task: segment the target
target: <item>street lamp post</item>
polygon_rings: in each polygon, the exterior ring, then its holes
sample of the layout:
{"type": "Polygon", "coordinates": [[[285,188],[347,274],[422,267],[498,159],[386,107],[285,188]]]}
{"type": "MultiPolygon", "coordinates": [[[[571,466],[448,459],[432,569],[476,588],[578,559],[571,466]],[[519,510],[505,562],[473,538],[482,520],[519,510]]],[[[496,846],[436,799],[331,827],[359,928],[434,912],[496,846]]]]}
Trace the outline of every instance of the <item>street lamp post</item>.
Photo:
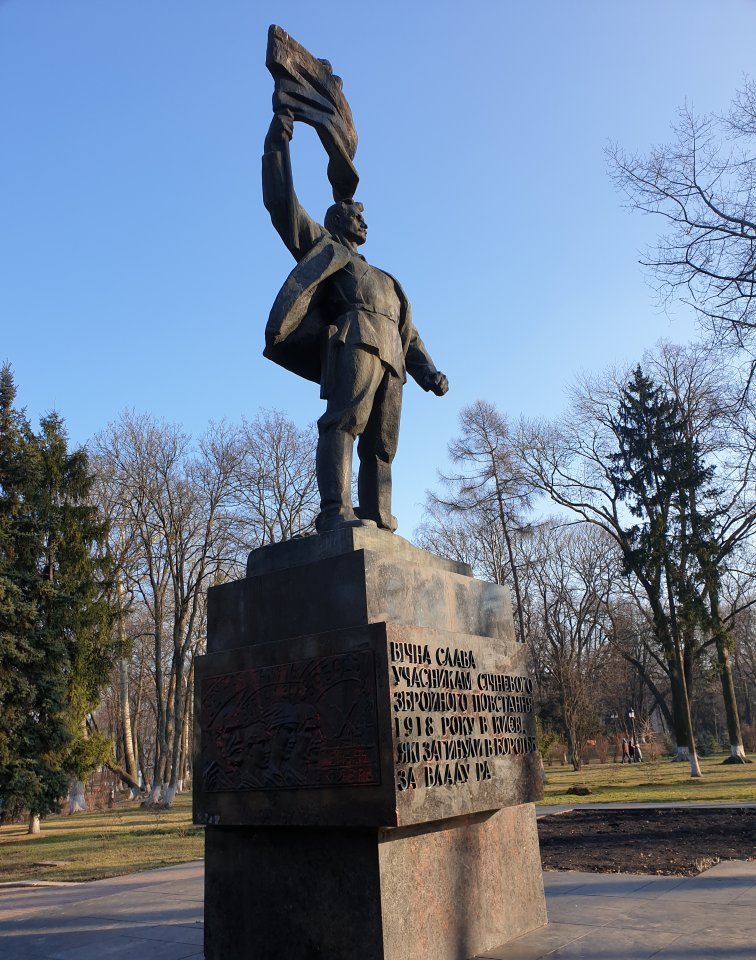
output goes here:
{"type": "Polygon", "coordinates": [[[634,721],[635,719],[635,713],[633,708],[631,707],[628,712],[628,716],[631,722],[633,743],[637,745],[637,740],[634,721]]]}
{"type": "Polygon", "coordinates": [[[619,718],[617,713],[612,713],[609,717],[612,727],[613,751],[613,762],[617,763],[617,753],[619,737],[618,731],[619,727],[618,722],[619,718]]]}

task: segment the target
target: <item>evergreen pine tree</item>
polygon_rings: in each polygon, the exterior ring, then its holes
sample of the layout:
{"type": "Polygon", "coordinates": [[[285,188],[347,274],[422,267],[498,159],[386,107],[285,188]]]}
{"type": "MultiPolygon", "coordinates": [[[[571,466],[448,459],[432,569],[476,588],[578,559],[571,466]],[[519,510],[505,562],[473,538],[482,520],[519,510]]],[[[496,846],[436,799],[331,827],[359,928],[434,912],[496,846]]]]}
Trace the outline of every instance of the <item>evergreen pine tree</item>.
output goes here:
{"type": "Polygon", "coordinates": [[[12,719],[0,728],[0,795],[9,814],[26,809],[35,817],[56,810],[71,778],[81,778],[104,758],[109,748],[102,738],[88,734],[85,723],[87,715],[95,706],[112,661],[112,620],[107,588],[108,572],[104,549],[106,526],[89,500],[92,484],[85,450],[68,451],[63,422],[56,413],[43,418],[39,435],[32,434],[24,420],[12,408],[15,390],[7,368],[1,385],[0,462],[2,493],[0,533],[4,545],[0,585],[7,584],[7,601],[0,611],[2,634],[19,681],[0,690],[0,706],[12,719]]]}
{"type": "Polygon", "coordinates": [[[705,498],[714,471],[704,465],[697,442],[691,440],[678,404],[637,367],[631,380],[621,393],[616,429],[619,451],[611,457],[610,475],[619,497],[639,523],[629,527],[623,547],[623,560],[626,573],[632,573],[644,583],[651,604],[656,636],[662,647],[669,670],[678,745],[689,753],[692,775],[700,776],[694,743],[687,686],[686,647],[689,655],[696,627],[704,617],[697,581],[696,558],[701,539],[709,536],[711,523],[697,514],[696,503],[705,498]]]}
{"type": "Polygon", "coordinates": [[[31,433],[28,422],[14,406],[16,391],[10,366],[6,364],[0,370],[0,798],[6,797],[8,777],[12,776],[20,729],[33,706],[33,689],[28,677],[30,666],[34,659],[32,640],[36,609],[33,599],[33,592],[36,581],[36,560],[41,542],[37,525],[25,506],[24,491],[30,486],[28,448],[31,433]]]}

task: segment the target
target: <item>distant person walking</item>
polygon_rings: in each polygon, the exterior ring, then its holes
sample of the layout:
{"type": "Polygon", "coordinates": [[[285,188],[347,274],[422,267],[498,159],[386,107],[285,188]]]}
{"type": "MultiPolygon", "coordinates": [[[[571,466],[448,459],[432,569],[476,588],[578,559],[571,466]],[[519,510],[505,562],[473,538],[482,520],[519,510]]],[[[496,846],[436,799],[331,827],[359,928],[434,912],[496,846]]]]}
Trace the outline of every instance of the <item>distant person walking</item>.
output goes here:
{"type": "Polygon", "coordinates": [[[634,761],[638,763],[643,762],[642,752],[641,751],[640,745],[637,741],[632,747],[634,754],[634,761]]]}
{"type": "Polygon", "coordinates": [[[621,742],[622,748],[622,757],[621,762],[622,764],[630,762],[628,747],[628,741],[623,737],[621,742]]]}
{"type": "Polygon", "coordinates": [[[630,740],[628,745],[629,761],[631,763],[635,761],[635,746],[632,740],[630,740]]]}

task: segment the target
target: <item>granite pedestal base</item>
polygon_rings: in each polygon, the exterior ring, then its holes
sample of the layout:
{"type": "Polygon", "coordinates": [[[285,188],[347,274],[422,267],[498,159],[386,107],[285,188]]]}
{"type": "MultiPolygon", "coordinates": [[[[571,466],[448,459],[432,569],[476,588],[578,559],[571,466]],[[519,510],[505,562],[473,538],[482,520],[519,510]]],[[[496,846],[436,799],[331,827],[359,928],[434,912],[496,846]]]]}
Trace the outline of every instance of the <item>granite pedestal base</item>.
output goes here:
{"type": "Polygon", "coordinates": [[[246,579],[211,589],[208,599],[208,654],[196,662],[194,820],[206,826],[205,953],[208,960],[466,960],[546,923],[534,804],[542,795],[531,685],[524,646],[515,639],[508,591],[473,578],[469,567],[423,552],[400,538],[372,528],[353,528],[267,547],[250,555],[246,579]]]}
{"type": "Polygon", "coordinates": [[[546,923],[543,888],[533,805],[521,805],[494,812],[417,826],[384,830],[327,828],[207,828],[205,862],[208,881],[205,900],[205,955],[208,960],[316,960],[467,960],[546,923]]]}

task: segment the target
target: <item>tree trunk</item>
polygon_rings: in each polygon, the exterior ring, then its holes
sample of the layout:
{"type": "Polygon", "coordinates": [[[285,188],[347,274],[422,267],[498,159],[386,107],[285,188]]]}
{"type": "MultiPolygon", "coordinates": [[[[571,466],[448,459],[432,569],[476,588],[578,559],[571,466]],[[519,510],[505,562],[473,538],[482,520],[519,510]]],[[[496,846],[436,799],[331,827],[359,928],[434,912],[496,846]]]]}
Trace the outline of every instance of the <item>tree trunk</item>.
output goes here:
{"type": "MultiPolygon", "coordinates": [[[[135,782],[137,778],[137,767],[134,749],[130,707],[129,684],[129,659],[123,655],[118,664],[121,712],[122,737],[126,772],[135,782]]],[[[127,644],[127,640],[125,631],[124,614],[123,586],[119,575],[116,582],[118,605],[118,632],[120,651],[125,655],[127,644]]]]}
{"type": "Polygon", "coordinates": [[[568,695],[563,686],[561,690],[561,695],[563,699],[563,723],[568,754],[571,763],[575,772],[579,772],[582,767],[582,744],[572,721],[569,717],[571,712],[565,709],[568,695]]]}
{"type": "Polygon", "coordinates": [[[687,759],[690,764],[692,778],[702,777],[696,751],[686,680],[683,654],[679,641],[674,640],[674,660],[670,667],[670,676],[678,760],[687,759]]]}
{"type": "Polygon", "coordinates": [[[192,660],[187,679],[183,710],[184,709],[181,744],[181,753],[179,769],[178,792],[184,791],[191,767],[190,763],[191,745],[191,727],[194,666],[194,661],[192,660]]]}
{"type": "Polygon", "coordinates": [[[505,542],[512,575],[512,579],[515,596],[517,619],[518,638],[520,642],[525,643],[525,633],[523,603],[521,594],[519,574],[515,562],[514,553],[507,520],[503,497],[495,460],[492,458],[491,468],[495,483],[498,510],[500,523],[505,542]]]}
{"type": "Polygon", "coordinates": [[[139,768],[142,776],[142,784],[144,788],[149,790],[150,788],[149,772],[145,760],[144,751],[140,745],[138,733],[136,739],[137,756],[139,764],[139,768]]]}
{"type": "Polygon", "coordinates": [[[40,818],[38,814],[30,813],[28,825],[28,829],[27,833],[30,835],[35,835],[40,834],[41,830],[40,823],[40,818]]]}
{"type": "Polygon", "coordinates": [[[183,687],[184,657],[182,650],[177,650],[175,656],[174,674],[175,678],[171,711],[173,720],[172,725],[172,738],[170,758],[170,776],[166,778],[170,795],[171,804],[176,792],[179,787],[181,752],[184,728],[185,700],[183,687]]]}
{"type": "Polygon", "coordinates": [[[126,770],[115,764],[105,760],[104,766],[119,777],[130,789],[132,795],[131,799],[135,799],[141,791],[137,778],[133,777],[126,770]]]}
{"type": "Polygon", "coordinates": [[[167,744],[166,740],[167,728],[166,705],[170,697],[170,691],[166,692],[164,684],[162,657],[163,653],[162,636],[162,623],[163,609],[162,604],[156,604],[154,609],[155,625],[155,666],[154,677],[156,714],[155,754],[153,766],[152,787],[150,795],[150,803],[155,804],[159,801],[161,789],[164,781],[165,768],[167,757],[167,744]]]}
{"type": "Polygon", "coordinates": [[[144,765],[139,742],[138,731],[138,723],[141,712],[144,688],[145,658],[143,650],[140,650],[139,669],[137,681],[137,688],[135,697],[134,710],[132,714],[132,741],[134,748],[136,762],[143,775],[143,783],[148,782],[144,778],[144,765]]]}
{"type": "Polygon", "coordinates": [[[721,683],[730,747],[730,756],[723,763],[747,763],[743,744],[730,654],[731,640],[729,633],[722,623],[719,612],[719,596],[714,587],[709,587],[710,612],[717,654],[718,668],[721,683]]]}
{"type": "Polygon", "coordinates": [[[690,769],[692,778],[697,778],[702,776],[697,755],[693,730],[690,704],[684,659],[680,644],[676,642],[675,647],[678,668],[681,680],[682,712],[684,718],[686,739],[689,752],[690,769]]]}
{"type": "Polygon", "coordinates": [[[681,680],[681,672],[673,659],[669,666],[670,691],[672,711],[672,727],[674,732],[676,748],[676,755],[675,760],[679,762],[689,762],[689,749],[683,705],[683,696],[682,691],[684,684],[681,680]]]}
{"type": "Polygon", "coordinates": [[[133,741],[129,694],[129,661],[125,658],[120,660],[118,665],[121,706],[122,739],[124,752],[125,768],[132,780],[137,781],[137,765],[133,741]]]}
{"type": "Polygon", "coordinates": [[[747,763],[743,744],[732,672],[731,661],[726,636],[723,636],[724,631],[718,631],[716,641],[718,664],[723,696],[727,724],[730,748],[730,756],[724,763],[747,763]]]}
{"type": "Polygon", "coordinates": [[[500,510],[502,514],[502,525],[512,576],[513,588],[515,593],[518,633],[518,638],[521,643],[526,643],[524,619],[523,602],[521,591],[519,574],[515,562],[514,553],[508,529],[503,518],[503,510],[500,505],[500,510]]]}
{"type": "Polygon", "coordinates": [[[174,743],[176,732],[175,700],[177,680],[175,653],[172,659],[167,692],[165,698],[163,738],[158,741],[159,753],[156,753],[156,772],[153,793],[158,785],[160,787],[162,802],[172,802],[173,795],[168,799],[169,787],[173,787],[173,794],[175,793],[175,785],[172,781],[172,762],[174,743]]]}
{"type": "Polygon", "coordinates": [[[581,745],[573,733],[567,731],[566,738],[569,758],[575,772],[579,772],[582,767],[582,752],[581,745]]]}

